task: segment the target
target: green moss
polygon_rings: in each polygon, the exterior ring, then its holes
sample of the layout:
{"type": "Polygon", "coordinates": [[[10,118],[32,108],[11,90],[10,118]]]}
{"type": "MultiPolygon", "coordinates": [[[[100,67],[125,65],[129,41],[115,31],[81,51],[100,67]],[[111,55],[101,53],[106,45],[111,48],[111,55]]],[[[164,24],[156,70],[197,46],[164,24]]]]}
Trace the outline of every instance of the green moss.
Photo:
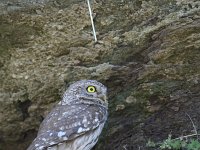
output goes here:
{"type": "Polygon", "coordinates": [[[179,82],[171,81],[167,81],[163,82],[158,82],[148,83],[144,83],[135,90],[134,91],[132,94],[132,96],[136,98],[139,101],[143,103],[144,103],[148,100],[153,96],[156,95],[156,97],[165,97],[169,96],[170,93],[178,87],[180,86],[180,83],[179,82]]]}
{"type": "Polygon", "coordinates": [[[190,138],[192,139],[185,138],[187,139],[173,139],[172,140],[171,135],[169,135],[168,138],[163,141],[158,143],[154,143],[153,141],[149,140],[146,146],[149,148],[151,148],[163,150],[180,150],[184,149],[191,150],[199,150],[200,148],[200,143],[198,139],[190,138]]]}

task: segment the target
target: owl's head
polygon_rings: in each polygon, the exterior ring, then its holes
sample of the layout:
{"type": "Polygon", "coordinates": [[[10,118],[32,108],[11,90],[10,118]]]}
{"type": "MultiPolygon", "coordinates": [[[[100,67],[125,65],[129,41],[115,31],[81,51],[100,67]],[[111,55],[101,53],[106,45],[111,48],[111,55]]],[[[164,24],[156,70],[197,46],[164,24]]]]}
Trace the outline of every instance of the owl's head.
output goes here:
{"type": "Polygon", "coordinates": [[[98,82],[95,80],[80,80],[82,81],[78,81],[69,86],[68,90],[66,92],[67,96],[69,94],[75,96],[76,98],[81,100],[81,102],[90,103],[97,103],[106,105],[108,104],[107,99],[107,89],[102,83],[98,82]]]}

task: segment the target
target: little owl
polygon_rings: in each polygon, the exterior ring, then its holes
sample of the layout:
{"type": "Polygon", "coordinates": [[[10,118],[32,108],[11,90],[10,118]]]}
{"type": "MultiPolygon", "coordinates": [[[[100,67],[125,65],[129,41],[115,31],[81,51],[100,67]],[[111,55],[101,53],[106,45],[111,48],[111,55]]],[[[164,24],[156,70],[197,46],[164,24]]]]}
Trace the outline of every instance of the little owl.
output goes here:
{"type": "Polygon", "coordinates": [[[94,80],[83,80],[73,83],[64,94],[62,99],[56,106],[45,118],[41,124],[38,132],[37,136],[27,150],[91,150],[96,143],[101,132],[107,119],[107,115],[108,103],[106,97],[107,92],[107,88],[102,84],[94,80]]]}

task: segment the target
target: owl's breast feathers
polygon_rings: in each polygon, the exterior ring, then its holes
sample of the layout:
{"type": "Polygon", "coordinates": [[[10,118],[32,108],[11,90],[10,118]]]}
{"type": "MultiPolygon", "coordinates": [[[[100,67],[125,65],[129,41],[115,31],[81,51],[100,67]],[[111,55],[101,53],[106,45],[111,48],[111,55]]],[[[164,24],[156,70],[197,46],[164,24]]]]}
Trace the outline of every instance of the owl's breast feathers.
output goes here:
{"type": "Polygon", "coordinates": [[[43,121],[40,127],[37,137],[29,147],[28,150],[40,150],[47,149],[47,148],[58,144],[63,142],[72,140],[79,137],[80,136],[95,129],[101,125],[103,125],[107,119],[107,108],[102,106],[96,105],[78,104],[75,104],[71,105],[57,105],[47,116],[43,121]]]}

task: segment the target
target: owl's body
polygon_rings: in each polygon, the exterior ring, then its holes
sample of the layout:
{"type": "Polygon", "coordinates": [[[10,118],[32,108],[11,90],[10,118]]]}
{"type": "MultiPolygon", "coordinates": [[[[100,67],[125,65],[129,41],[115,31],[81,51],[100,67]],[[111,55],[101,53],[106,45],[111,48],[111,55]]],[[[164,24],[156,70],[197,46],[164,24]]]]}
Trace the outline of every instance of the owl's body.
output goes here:
{"type": "Polygon", "coordinates": [[[83,80],[77,82],[70,86],[68,90],[66,91],[62,100],[58,104],[46,117],[40,126],[40,128],[36,138],[33,142],[29,147],[28,150],[86,150],[90,150],[96,143],[105,123],[107,119],[107,114],[106,87],[100,83],[96,81],[92,80],[83,80]]]}
{"type": "Polygon", "coordinates": [[[96,143],[98,139],[98,137],[100,134],[103,128],[104,124],[101,125],[96,129],[87,133],[88,134],[83,135],[78,138],[73,142],[65,142],[61,144],[54,146],[50,148],[47,149],[50,150],[90,150],[96,143]]]}

